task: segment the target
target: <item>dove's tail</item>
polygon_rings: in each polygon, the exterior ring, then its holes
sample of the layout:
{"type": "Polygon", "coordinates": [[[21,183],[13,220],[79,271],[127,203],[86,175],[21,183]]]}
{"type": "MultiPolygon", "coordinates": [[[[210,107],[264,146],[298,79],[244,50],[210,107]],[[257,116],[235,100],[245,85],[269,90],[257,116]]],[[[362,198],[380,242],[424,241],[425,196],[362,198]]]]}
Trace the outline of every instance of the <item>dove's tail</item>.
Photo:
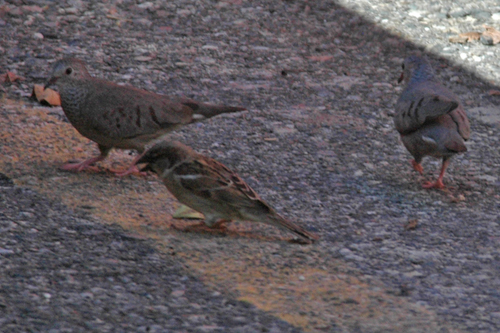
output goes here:
{"type": "Polygon", "coordinates": [[[225,113],[230,113],[242,111],[247,110],[246,108],[242,107],[237,107],[220,105],[216,105],[205,103],[196,102],[196,101],[188,99],[184,99],[181,103],[189,107],[193,110],[193,119],[200,119],[209,118],[225,113]]]}

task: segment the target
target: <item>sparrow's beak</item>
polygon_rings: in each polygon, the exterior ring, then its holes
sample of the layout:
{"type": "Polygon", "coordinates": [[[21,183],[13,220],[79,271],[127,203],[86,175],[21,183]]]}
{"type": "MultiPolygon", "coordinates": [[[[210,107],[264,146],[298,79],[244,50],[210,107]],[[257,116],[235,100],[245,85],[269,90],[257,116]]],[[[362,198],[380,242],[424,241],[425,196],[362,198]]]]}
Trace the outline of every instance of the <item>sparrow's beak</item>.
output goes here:
{"type": "Polygon", "coordinates": [[[135,163],[135,165],[142,164],[147,164],[139,170],[142,172],[149,171],[153,171],[152,167],[151,166],[151,162],[150,164],[149,159],[146,155],[146,152],[143,152],[140,156],[135,163]]]}
{"type": "Polygon", "coordinates": [[[46,89],[51,86],[55,84],[57,82],[58,78],[59,77],[51,77],[46,83],[44,87],[44,89],[46,89]]]}
{"type": "Polygon", "coordinates": [[[140,169],[138,170],[141,172],[152,171],[153,173],[153,169],[151,168],[151,164],[147,163],[149,164],[147,164],[143,167],[140,169]]]}
{"type": "Polygon", "coordinates": [[[404,72],[402,72],[401,75],[398,80],[398,84],[402,82],[404,78],[404,72]]]}

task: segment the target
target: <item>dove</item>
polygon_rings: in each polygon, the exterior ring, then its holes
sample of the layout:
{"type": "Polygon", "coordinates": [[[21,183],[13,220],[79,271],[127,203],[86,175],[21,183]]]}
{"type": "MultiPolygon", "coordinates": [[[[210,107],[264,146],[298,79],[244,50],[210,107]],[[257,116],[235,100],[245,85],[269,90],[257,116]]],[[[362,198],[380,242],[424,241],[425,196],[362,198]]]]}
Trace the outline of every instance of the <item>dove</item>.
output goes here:
{"type": "Polygon", "coordinates": [[[213,228],[220,227],[222,223],[233,221],[249,221],[266,223],[292,232],[299,236],[305,243],[311,243],[319,238],[301,227],[280,216],[273,208],[263,201],[259,195],[244,181],[234,172],[220,162],[196,152],[191,148],[177,141],[162,141],[157,143],[144,153],[137,162],[137,164],[147,163],[140,171],[153,171],[160,177],[167,188],[181,203],[205,215],[204,225],[213,228]]]}
{"type": "Polygon", "coordinates": [[[184,125],[221,114],[247,110],[242,107],[237,107],[207,104],[182,97],[171,97],[158,94],[130,86],[124,86],[91,76],[87,70],[84,62],[75,58],[65,58],[56,62],[53,66],[50,78],[44,88],[57,85],[61,100],[61,106],[69,121],[81,135],[97,143],[100,152],[99,156],[88,159],[80,163],[69,163],[62,166],[63,170],[81,171],[91,167],[94,163],[104,160],[112,148],[137,150],[139,154],[129,168],[123,172],[116,172],[117,175],[126,175],[136,170],[135,162],[148,144],[161,139],[170,132],[184,125]]]}
{"type": "Polygon", "coordinates": [[[443,179],[451,157],[457,154],[467,152],[465,142],[470,136],[470,124],[465,111],[458,97],[441,83],[436,76],[428,60],[422,57],[412,55],[405,59],[402,66],[403,72],[398,82],[404,81],[405,87],[398,100],[395,107],[396,111],[394,119],[395,127],[399,133],[403,143],[414,159],[410,162],[415,170],[423,175],[423,169],[421,162],[424,156],[430,156],[443,159],[439,176],[435,182],[427,182],[423,184],[423,188],[444,188],[443,179]]]}

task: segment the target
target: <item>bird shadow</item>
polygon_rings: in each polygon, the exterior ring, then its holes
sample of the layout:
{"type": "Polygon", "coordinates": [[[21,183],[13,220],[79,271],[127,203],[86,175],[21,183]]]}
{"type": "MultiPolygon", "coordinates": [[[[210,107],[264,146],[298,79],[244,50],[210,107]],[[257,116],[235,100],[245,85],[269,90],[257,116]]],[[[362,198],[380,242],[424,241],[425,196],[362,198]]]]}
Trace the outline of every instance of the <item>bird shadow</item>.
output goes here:
{"type": "Polygon", "coordinates": [[[308,241],[298,238],[283,237],[276,232],[271,231],[270,234],[263,234],[264,230],[256,230],[259,228],[252,228],[244,225],[244,222],[228,222],[216,228],[212,228],[205,225],[204,222],[192,222],[192,220],[179,219],[175,223],[172,221],[169,227],[173,230],[184,233],[190,233],[202,235],[216,235],[221,237],[242,238],[270,242],[274,242],[278,241],[285,242],[292,244],[309,245],[312,243],[308,241]]]}

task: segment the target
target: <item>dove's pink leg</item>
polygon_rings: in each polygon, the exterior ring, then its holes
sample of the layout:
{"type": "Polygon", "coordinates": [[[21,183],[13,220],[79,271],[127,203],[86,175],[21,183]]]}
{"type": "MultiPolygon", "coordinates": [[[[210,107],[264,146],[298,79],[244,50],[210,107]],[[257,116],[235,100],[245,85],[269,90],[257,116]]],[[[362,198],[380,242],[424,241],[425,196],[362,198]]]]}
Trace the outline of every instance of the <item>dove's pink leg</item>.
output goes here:
{"type": "MultiPolygon", "coordinates": [[[[68,163],[61,166],[60,169],[67,171],[72,171],[79,172],[90,169],[96,171],[98,169],[92,166],[92,165],[97,162],[101,161],[105,159],[107,155],[101,155],[91,158],[79,163],[68,163]]],[[[130,166],[127,170],[122,171],[114,170],[109,171],[120,177],[126,176],[130,174],[135,173],[141,175],[146,175],[146,172],[140,172],[138,168],[135,164],[142,155],[141,154],[135,158],[130,166]]]]}
{"type": "Polygon", "coordinates": [[[60,169],[68,171],[72,171],[79,172],[83,171],[87,169],[91,169],[96,170],[96,168],[92,167],[93,164],[100,161],[104,160],[106,157],[106,155],[99,155],[99,156],[91,158],[79,163],[68,163],[61,166],[60,169]]]}
{"type": "Polygon", "coordinates": [[[414,160],[410,160],[411,164],[415,171],[418,171],[422,176],[423,174],[423,169],[422,165],[414,160]]]}
{"type": "Polygon", "coordinates": [[[447,168],[449,164],[449,159],[443,159],[443,161],[440,173],[438,178],[435,183],[429,182],[427,182],[423,184],[423,188],[429,189],[432,188],[443,189],[445,186],[443,182],[444,175],[447,168]]]}
{"type": "Polygon", "coordinates": [[[61,166],[60,169],[68,171],[72,171],[79,172],[89,169],[96,171],[97,171],[97,168],[91,166],[95,163],[104,160],[107,156],[112,147],[108,147],[98,144],[99,152],[100,150],[100,155],[96,157],[91,158],[79,163],[68,163],[61,166]]]}

